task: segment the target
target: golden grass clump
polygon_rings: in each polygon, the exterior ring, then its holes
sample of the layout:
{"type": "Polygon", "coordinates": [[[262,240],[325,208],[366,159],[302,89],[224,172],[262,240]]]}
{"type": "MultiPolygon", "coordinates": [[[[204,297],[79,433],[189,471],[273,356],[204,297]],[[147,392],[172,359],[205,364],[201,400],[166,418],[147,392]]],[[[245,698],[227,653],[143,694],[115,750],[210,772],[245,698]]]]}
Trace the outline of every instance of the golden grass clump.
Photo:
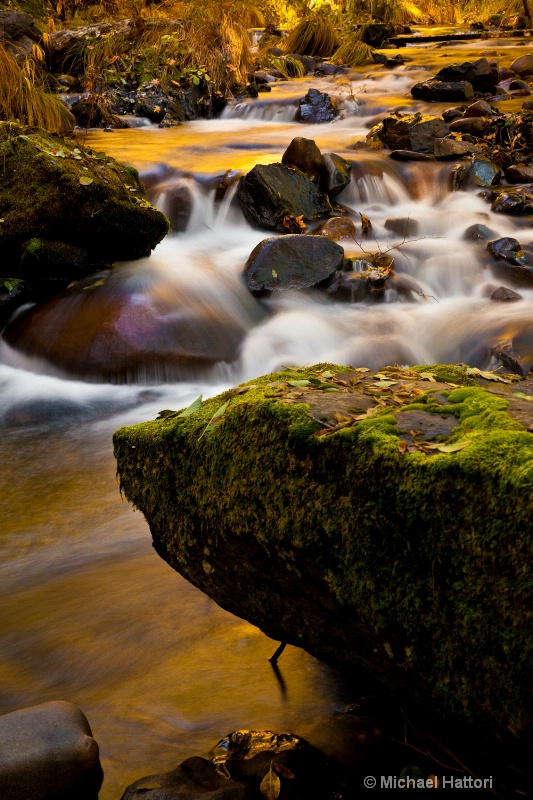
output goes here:
{"type": "Polygon", "coordinates": [[[285,79],[297,78],[304,77],[307,71],[301,61],[289,55],[279,57],[271,56],[263,62],[266,67],[278,70],[285,79]]]}
{"type": "Polygon", "coordinates": [[[338,49],[330,60],[332,64],[341,65],[346,65],[353,67],[373,62],[372,52],[372,48],[361,40],[361,34],[359,30],[345,35],[341,44],[338,49]]]}
{"type": "Polygon", "coordinates": [[[316,56],[323,58],[329,58],[335,51],[339,43],[337,33],[330,19],[316,14],[302,20],[284,41],[283,48],[288,53],[297,53],[301,55],[316,56]]]}
{"type": "Polygon", "coordinates": [[[59,97],[46,91],[41,74],[40,63],[44,57],[42,49],[34,45],[30,54],[19,59],[0,43],[0,119],[7,121],[17,121],[25,125],[41,127],[52,132],[65,132],[73,128],[74,119],[59,97]]]}

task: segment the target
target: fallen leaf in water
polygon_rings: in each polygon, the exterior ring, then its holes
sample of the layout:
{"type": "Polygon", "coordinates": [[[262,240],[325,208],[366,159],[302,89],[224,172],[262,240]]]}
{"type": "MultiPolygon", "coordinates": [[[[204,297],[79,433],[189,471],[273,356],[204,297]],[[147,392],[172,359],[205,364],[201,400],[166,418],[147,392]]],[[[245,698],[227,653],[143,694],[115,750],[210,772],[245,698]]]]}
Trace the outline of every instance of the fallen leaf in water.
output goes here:
{"type": "Polygon", "coordinates": [[[268,800],[277,800],[281,790],[281,783],[279,777],[273,770],[271,764],[269,772],[264,777],[260,785],[260,793],[268,800]]]}

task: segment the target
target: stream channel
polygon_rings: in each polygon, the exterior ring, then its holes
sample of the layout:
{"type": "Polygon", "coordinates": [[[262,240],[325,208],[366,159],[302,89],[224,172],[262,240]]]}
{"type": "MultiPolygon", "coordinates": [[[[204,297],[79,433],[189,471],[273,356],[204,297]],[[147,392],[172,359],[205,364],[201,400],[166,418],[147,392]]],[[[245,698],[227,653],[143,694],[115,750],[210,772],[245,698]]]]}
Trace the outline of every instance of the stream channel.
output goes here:
{"type": "MultiPolygon", "coordinates": [[[[277,645],[255,628],[223,611],[154,555],[147,524],[119,495],[111,446],[112,432],[120,426],[154,418],[162,408],[182,409],[200,395],[209,397],[239,382],[283,367],[327,361],[376,368],[393,363],[467,362],[484,369],[495,367],[488,350],[502,340],[518,336],[526,350],[533,317],[533,292],[521,289],[521,302],[496,304],[487,298],[486,283],[502,284],[491,276],[485,249],[462,239],[465,229],[478,221],[525,244],[533,240],[531,219],[492,214],[478,187],[450,193],[450,163],[394,163],[384,151],[353,150],[352,145],[367,134],[370,120],[386,111],[414,109],[439,114],[447,105],[426,106],[411,99],[410,87],[447,64],[492,55],[505,67],[525,52],[526,40],[492,40],[400,50],[413,60],[391,72],[379,66],[362,68],[343,78],[306,78],[274,85],[270,94],[227,108],[220,119],[191,122],[174,129],[143,128],[79,134],[82,143],[104,151],[152,176],[151,198],[165,211],[173,192],[185,186],[193,203],[187,230],[169,235],[146,260],[118,266],[130,295],[162,291],[169,305],[189,306],[198,319],[197,336],[223,341],[227,319],[243,331],[237,361],[215,364],[191,381],[168,369],[152,375],[132,374],[127,382],[84,381],[67,377],[52,362],[28,360],[3,344],[0,351],[0,396],[2,485],[0,507],[0,713],[52,699],[68,699],[84,709],[99,744],[105,776],[100,800],[118,800],[128,783],[146,774],[173,769],[186,757],[206,753],[224,734],[242,727],[292,731],[304,736],[326,716],[352,702],[356,691],[335,672],[296,648],[288,648],[279,663],[287,689],[283,694],[268,661],[277,645]],[[351,184],[336,200],[352,209],[359,233],[361,212],[369,216],[380,250],[391,250],[398,270],[414,277],[423,291],[407,302],[391,293],[380,304],[340,303],[316,292],[282,293],[264,303],[250,296],[240,277],[247,256],[269,232],[253,230],[245,221],[230,188],[222,202],[215,202],[213,184],[228,170],[249,171],[255,164],[277,162],[294,136],[313,138],[323,152],[336,152],[354,164],[351,184]],[[296,103],[312,85],[343,100],[343,118],[325,125],[305,126],[296,121],[296,103]],[[409,242],[384,227],[390,217],[407,217],[419,223],[419,233],[409,242]]],[[[503,111],[515,110],[522,104],[512,100],[500,104],[503,111]]],[[[364,248],[376,252],[378,244],[367,240],[364,248]]],[[[346,254],[361,253],[356,244],[346,254]]]]}

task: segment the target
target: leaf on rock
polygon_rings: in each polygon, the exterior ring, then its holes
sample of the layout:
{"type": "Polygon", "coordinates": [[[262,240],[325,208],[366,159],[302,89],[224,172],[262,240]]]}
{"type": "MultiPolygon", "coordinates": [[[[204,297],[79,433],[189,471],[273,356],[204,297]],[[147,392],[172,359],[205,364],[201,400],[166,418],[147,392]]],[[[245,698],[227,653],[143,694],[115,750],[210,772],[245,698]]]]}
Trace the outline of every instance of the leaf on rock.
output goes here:
{"type": "Polygon", "coordinates": [[[202,403],[202,395],[200,395],[193,403],[182,412],[178,415],[178,419],[182,419],[186,418],[196,411],[201,407],[202,403]]]}
{"type": "Polygon", "coordinates": [[[520,392],[514,392],[513,395],[514,396],[519,398],[530,402],[533,401],[533,395],[528,395],[523,392],[519,391],[520,392]]]}
{"type": "Polygon", "coordinates": [[[379,381],[373,382],[372,385],[381,388],[387,388],[393,385],[397,384],[397,381],[385,380],[381,380],[379,381]]]}
{"type": "Polygon", "coordinates": [[[289,386],[298,387],[303,387],[311,385],[311,381],[306,379],[301,379],[299,380],[291,380],[287,382],[289,386]]]}
{"type": "Polygon", "coordinates": [[[227,409],[229,405],[229,401],[228,401],[218,408],[209,421],[206,427],[200,436],[198,440],[199,442],[205,434],[213,430],[215,426],[214,422],[218,419],[224,414],[227,409]]]}
{"type": "Polygon", "coordinates": [[[279,777],[273,770],[271,764],[269,772],[263,778],[260,785],[260,792],[266,800],[277,800],[281,790],[281,783],[279,777]]]}
{"type": "Polygon", "coordinates": [[[398,450],[400,454],[404,454],[406,453],[408,448],[408,444],[406,440],[400,440],[398,446],[398,450]]]}
{"type": "Polygon", "coordinates": [[[470,444],[471,440],[464,440],[462,441],[448,444],[444,443],[439,444],[439,443],[432,444],[424,443],[424,447],[427,449],[434,449],[440,452],[447,453],[457,452],[465,447],[470,444]]]}
{"type": "Polygon", "coordinates": [[[435,373],[425,372],[421,373],[419,373],[420,378],[423,380],[427,380],[431,382],[436,382],[435,373]]]}
{"type": "Polygon", "coordinates": [[[84,186],[88,186],[94,182],[94,179],[87,176],[81,176],[79,179],[79,184],[84,186]]]}
{"type": "Polygon", "coordinates": [[[365,373],[370,371],[370,368],[364,367],[358,367],[360,368],[356,368],[353,370],[357,373],[365,373]]]}
{"type": "Polygon", "coordinates": [[[477,368],[470,368],[470,367],[466,369],[467,375],[479,376],[487,380],[503,382],[503,383],[510,384],[511,380],[502,377],[493,372],[480,370],[477,368]]]}
{"type": "Polygon", "coordinates": [[[276,771],[284,777],[288,779],[294,779],[294,774],[289,768],[282,764],[278,762],[273,762],[273,766],[276,771]]]}

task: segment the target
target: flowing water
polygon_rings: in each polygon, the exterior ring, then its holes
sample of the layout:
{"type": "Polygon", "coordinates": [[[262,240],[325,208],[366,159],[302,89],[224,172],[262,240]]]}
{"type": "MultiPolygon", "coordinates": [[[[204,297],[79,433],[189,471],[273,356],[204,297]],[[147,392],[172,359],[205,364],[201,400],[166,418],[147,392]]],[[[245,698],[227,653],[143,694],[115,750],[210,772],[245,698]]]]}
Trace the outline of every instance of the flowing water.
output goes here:
{"type": "MultiPolygon", "coordinates": [[[[505,67],[523,50],[497,40],[442,49],[419,48],[406,52],[415,60],[391,73],[375,67],[342,78],[304,79],[274,86],[271,94],[228,108],[220,119],[194,122],[169,131],[152,127],[83,134],[84,143],[137,166],[145,176],[153,199],[183,231],[169,235],[149,259],[117,267],[114,291],[137,303],[162,302],[169,321],[186,320],[188,334],[216,356],[193,375],[164,361],[150,370],[136,366],[127,375],[93,374],[89,381],[70,377],[53,360],[31,358],[2,344],[0,355],[0,414],[3,426],[0,448],[3,484],[0,500],[0,713],[51,699],[69,699],[84,708],[100,746],[106,775],[101,800],[114,800],[135,777],[173,768],[186,757],[206,752],[223,734],[240,727],[290,729],[305,734],[311,722],[353,700],[353,692],[332,671],[297,649],[289,648],[280,661],[286,688],[281,688],[267,661],[276,645],[250,625],[224,612],[152,554],[147,524],[119,496],[110,439],[116,427],[155,417],[159,409],[184,407],[200,394],[210,397],[232,384],[287,365],[330,361],[378,368],[391,363],[469,362],[480,367],[495,366],[489,348],[512,337],[529,357],[533,293],[523,289],[521,302],[500,304],[489,301],[487,284],[501,285],[491,274],[484,247],[464,241],[463,231],[476,221],[526,244],[533,240],[532,220],[494,215],[477,190],[449,192],[449,164],[398,164],[379,152],[351,149],[380,112],[408,107],[425,110],[410,100],[409,87],[428,76],[428,65],[466,60],[490,49],[505,67]],[[420,289],[408,299],[392,291],[374,305],[339,303],[318,292],[287,293],[261,302],[249,295],[240,278],[248,254],[268,234],[249,228],[235,202],[235,184],[217,201],[215,186],[229,170],[237,174],[257,164],[278,161],[294,135],[315,139],[322,151],[339,153],[354,164],[352,183],[337,199],[351,209],[360,233],[360,212],[371,218],[375,239],[362,242],[365,252],[390,251],[397,271],[412,277],[420,289]],[[311,85],[338,96],[344,104],[344,118],[327,125],[303,126],[295,121],[296,103],[311,85]],[[409,239],[384,227],[391,216],[418,222],[419,231],[409,239]],[[176,200],[185,196],[189,217],[176,200]],[[223,355],[234,347],[233,362],[223,355]]],[[[56,314],[49,325],[50,353],[61,338],[63,320],[56,314]]],[[[90,312],[74,310],[74,328],[84,328],[90,312]]],[[[348,255],[365,255],[359,244],[345,245],[348,255]]]]}

